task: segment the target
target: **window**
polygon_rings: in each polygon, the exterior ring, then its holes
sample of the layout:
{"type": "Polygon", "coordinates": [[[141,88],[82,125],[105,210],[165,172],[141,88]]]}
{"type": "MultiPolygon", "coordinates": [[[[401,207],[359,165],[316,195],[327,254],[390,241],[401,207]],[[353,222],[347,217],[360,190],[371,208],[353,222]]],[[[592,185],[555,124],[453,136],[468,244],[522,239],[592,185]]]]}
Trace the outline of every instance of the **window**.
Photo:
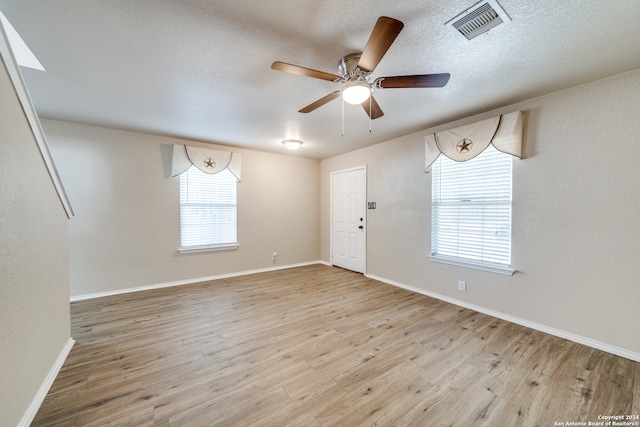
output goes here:
{"type": "Polygon", "coordinates": [[[480,155],[466,162],[455,162],[442,154],[432,166],[432,231],[431,260],[513,275],[511,268],[512,156],[501,152],[490,145],[480,155]]]}
{"type": "Polygon", "coordinates": [[[181,252],[237,248],[237,228],[236,177],[227,169],[215,174],[206,174],[192,165],[188,170],[180,175],[180,210],[181,252]]]}

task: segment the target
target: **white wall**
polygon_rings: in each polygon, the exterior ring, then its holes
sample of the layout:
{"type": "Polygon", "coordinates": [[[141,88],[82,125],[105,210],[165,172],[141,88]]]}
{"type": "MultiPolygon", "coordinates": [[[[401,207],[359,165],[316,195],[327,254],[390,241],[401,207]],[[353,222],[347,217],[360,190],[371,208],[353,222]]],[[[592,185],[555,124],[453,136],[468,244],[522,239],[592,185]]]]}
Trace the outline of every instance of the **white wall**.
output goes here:
{"type": "Polygon", "coordinates": [[[32,404],[70,338],[70,322],[68,276],[68,247],[67,218],[48,173],[15,91],[1,59],[0,61],[0,302],[0,423],[4,426],[16,426],[29,410],[34,408],[32,404]]]}
{"type": "Polygon", "coordinates": [[[368,210],[367,269],[369,274],[511,316],[631,352],[640,357],[640,189],[640,139],[640,70],[637,70],[444,125],[322,161],[321,168],[321,256],[329,262],[329,172],[363,164],[368,164],[368,201],[377,201],[377,210],[368,210]],[[514,160],[514,187],[512,264],[519,271],[512,277],[429,262],[431,207],[431,177],[424,173],[424,135],[515,110],[526,111],[525,148],[526,160],[514,160]],[[457,292],[457,280],[467,280],[467,292],[457,292]]]}
{"type": "Polygon", "coordinates": [[[186,144],[215,147],[209,144],[50,120],[41,120],[76,215],[69,226],[71,296],[85,295],[272,267],[271,253],[278,251],[278,266],[319,261],[319,161],[238,149],[242,156],[242,181],[238,186],[238,250],[187,254],[179,254],[179,179],[170,177],[171,144],[186,144]]]}

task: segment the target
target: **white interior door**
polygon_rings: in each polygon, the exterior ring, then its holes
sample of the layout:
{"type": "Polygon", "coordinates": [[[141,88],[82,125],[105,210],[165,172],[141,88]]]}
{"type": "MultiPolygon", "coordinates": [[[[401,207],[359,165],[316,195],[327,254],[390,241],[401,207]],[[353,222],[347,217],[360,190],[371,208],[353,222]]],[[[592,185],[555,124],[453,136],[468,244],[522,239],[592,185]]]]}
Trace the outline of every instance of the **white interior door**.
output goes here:
{"type": "Polygon", "coordinates": [[[365,245],[366,235],[366,168],[364,167],[331,173],[331,256],[333,265],[365,274],[366,258],[366,249],[365,245]]]}

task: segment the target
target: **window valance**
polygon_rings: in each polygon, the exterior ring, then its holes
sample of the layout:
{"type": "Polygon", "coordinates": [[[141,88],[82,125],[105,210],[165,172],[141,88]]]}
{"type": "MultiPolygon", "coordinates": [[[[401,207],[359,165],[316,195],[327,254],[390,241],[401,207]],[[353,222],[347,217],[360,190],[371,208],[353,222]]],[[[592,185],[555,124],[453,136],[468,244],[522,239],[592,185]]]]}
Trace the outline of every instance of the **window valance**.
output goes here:
{"type": "Polygon", "coordinates": [[[227,169],[234,175],[239,183],[241,180],[241,155],[238,153],[226,151],[176,144],[173,147],[171,175],[175,177],[186,171],[192,165],[204,172],[208,174],[215,174],[227,169]]]}
{"type": "Polygon", "coordinates": [[[497,150],[522,158],[522,112],[517,111],[512,113],[506,114],[448,130],[425,136],[425,172],[429,172],[431,166],[441,153],[453,160],[463,162],[475,157],[487,148],[491,143],[497,150]]]}

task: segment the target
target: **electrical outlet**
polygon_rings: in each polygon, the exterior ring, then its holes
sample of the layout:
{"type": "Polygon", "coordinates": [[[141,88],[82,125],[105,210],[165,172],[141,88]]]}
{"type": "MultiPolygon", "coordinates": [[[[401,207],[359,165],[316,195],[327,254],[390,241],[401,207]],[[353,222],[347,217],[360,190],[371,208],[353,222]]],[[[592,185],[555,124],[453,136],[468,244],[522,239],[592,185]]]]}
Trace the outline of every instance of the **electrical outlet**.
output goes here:
{"type": "Polygon", "coordinates": [[[278,256],[277,252],[273,252],[272,257],[272,261],[275,263],[277,260],[277,254],[278,256]]]}
{"type": "Polygon", "coordinates": [[[466,290],[466,282],[461,280],[459,281],[458,282],[458,290],[461,291],[465,292],[466,290]]]}

